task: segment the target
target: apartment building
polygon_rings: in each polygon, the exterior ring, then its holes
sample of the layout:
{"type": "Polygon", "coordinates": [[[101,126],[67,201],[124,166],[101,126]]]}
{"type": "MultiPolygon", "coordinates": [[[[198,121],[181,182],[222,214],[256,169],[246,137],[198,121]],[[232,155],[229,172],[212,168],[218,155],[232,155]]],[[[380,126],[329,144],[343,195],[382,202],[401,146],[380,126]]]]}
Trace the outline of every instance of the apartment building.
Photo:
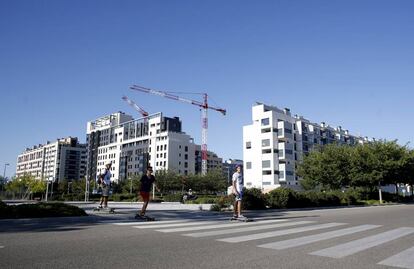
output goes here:
{"type": "Polygon", "coordinates": [[[243,127],[243,137],[244,183],[247,188],[259,188],[266,192],[279,187],[284,186],[296,189],[300,188],[299,181],[300,179],[296,173],[297,164],[303,160],[303,156],[316,147],[332,143],[346,144],[351,145],[368,142],[368,138],[352,135],[341,127],[334,128],[323,122],[320,124],[314,123],[300,116],[295,115],[293,116],[288,108],[282,109],[272,106],[260,103],[256,103],[252,108],[252,124],[243,127]]]}
{"type": "Polygon", "coordinates": [[[84,177],[86,172],[86,145],[79,143],[77,138],[71,137],[66,138],[61,138],[54,142],[47,141],[47,143],[36,145],[31,148],[27,148],[22,154],[18,155],[16,169],[16,176],[19,177],[26,174],[31,175],[38,179],[53,181],[65,180],[77,180],[84,177]]]}
{"type": "Polygon", "coordinates": [[[95,178],[97,174],[103,171],[106,163],[112,162],[112,180],[116,182],[120,180],[124,180],[134,175],[138,175],[144,172],[147,166],[151,165],[155,171],[160,170],[173,170],[180,174],[195,174],[195,145],[193,139],[182,131],[182,123],[178,117],[171,118],[165,117],[161,113],[157,113],[144,118],[134,119],[130,116],[122,112],[118,112],[87,123],[88,164],[87,173],[90,178],[95,178]]]}
{"type": "MultiPolygon", "coordinates": [[[[207,171],[216,170],[221,170],[222,168],[222,158],[218,157],[219,156],[215,153],[211,151],[207,151],[207,171]]],[[[195,173],[197,174],[201,174],[202,172],[202,156],[201,145],[196,145],[195,148],[195,173]]]]}

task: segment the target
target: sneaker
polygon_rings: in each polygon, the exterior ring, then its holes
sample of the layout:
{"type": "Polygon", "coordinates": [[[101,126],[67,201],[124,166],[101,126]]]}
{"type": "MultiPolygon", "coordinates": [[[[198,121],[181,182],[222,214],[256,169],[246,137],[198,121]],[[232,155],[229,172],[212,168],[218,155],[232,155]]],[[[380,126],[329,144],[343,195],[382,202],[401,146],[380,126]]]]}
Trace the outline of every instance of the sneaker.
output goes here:
{"type": "Polygon", "coordinates": [[[245,219],[246,217],[242,215],[240,215],[235,218],[241,219],[245,219]]]}
{"type": "Polygon", "coordinates": [[[103,208],[101,204],[100,206],[97,207],[97,209],[102,209],[103,208]]]}

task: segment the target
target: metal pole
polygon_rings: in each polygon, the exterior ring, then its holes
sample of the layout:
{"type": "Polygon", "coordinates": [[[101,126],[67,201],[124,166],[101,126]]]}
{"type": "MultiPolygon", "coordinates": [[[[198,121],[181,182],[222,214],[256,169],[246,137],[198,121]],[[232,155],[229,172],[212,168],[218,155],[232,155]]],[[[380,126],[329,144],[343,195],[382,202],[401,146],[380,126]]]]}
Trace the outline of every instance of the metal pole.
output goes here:
{"type": "Polygon", "coordinates": [[[6,175],[5,177],[6,173],[6,168],[9,164],[10,163],[5,163],[4,166],[4,170],[2,182],[1,187],[1,190],[3,190],[3,187],[2,186],[5,184],[6,180],[6,175]]]}
{"type": "Polygon", "coordinates": [[[88,201],[89,189],[89,178],[87,175],[85,178],[85,197],[84,201],[86,202],[88,201]]]}
{"type": "Polygon", "coordinates": [[[130,178],[130,195],[132,195],[132,178],[130,178]]]}
{"type": "Polygon", "coordinates": [[[52,176],[51,185],[51,200],[53,200],[53,189],[54,179],[52,176]]]}
{"type": "Polygon", "coordinates": [[[46,194],[45,200],[47,203],[48,199],[48,194],[49,182],[47,179],[47,183],[46,194]]]}

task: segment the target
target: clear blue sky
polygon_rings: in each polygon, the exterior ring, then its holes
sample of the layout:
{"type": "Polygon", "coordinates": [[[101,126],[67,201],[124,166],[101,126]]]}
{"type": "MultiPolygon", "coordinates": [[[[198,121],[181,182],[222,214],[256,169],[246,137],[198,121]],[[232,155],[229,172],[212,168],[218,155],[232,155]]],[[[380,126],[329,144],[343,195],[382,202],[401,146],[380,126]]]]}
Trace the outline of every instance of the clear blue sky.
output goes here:
{"type": "MultiPolygon", "coordinates": [[[[251,106],[256,100],[282,107],[289,107],[293,114],[302,115],[315,122],[325,121],[333,126],[341,125],[352,133],[391,140],[396,138],[401,145],[413,140],[414,58],[414,1],[349,0],[345,1],[324,0],[246,1],[83,1],[11,1],[2,0],[0,4],[0,85],[1,95],[0,170],[2,176],[4,163],[11,163],[6,176],[14,175],[17,155],[27,147],[60,137],[76,136],[85,142],[87,121],[119,110],[136,115],[134,111],[121,100],[121,95],[126,94],[149,112],[163,111],[167,116],[178,116],[182,119],[184,130],[201,143],[200,113],[196,107],[150,95],[129,91],[128,87],[132,84],[174,91],[207,92],[212,98],[212,104],[228,109],[227,117],[213,111],[209,112],[209,148],[224,158],[242,158],[242,126],[251,123],[251,106]]],[[[185,97],[199,99],[198,95],[185,97]]]]}

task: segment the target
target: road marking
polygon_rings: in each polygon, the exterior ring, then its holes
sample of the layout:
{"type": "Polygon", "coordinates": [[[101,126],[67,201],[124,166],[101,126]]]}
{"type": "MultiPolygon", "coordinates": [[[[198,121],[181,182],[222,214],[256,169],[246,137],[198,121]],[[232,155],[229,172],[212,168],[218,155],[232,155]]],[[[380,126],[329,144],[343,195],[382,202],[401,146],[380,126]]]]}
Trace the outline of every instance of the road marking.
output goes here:
{"type": "MultiPolygon", "coordinates": [[[[126,226],[141,225],[145,226],[146,225],[154,225],[154,222],[146,221],[140,221],[138,222],[126,222],[112,223],[113,225],[126,226]]],[[[170,223],[184,222],[186,220],[172,220],[168,221],[157,221],[157,223],[161,223],[165,224],[170,223]]]]}
{"type": "Polygon", "coordinates": [[[219,241],[231,243],[235,243],[248,241],[266,238],[279,236],[296,233],[321,229],[334,227],[342,225],[345,225],[345,223],[325,223],[327,224],[322,224],[310,226],[281,230],[263,233],[254,234],[236,237],[227,238],[221,239],[217,239],[217,241],[219,241]]]}
{"type": "Polygon", "coordinates": [[[379,263],[378,264],[382,265],[405,268],[414,269],[414,247],[411,248],[406,250],[388,258],[384,260],[379,263]]]}
{"type": "Polygon", "coordinates": [[[324,249],[314,252],[310,253],[311,255],[324,256],[324,257],[339,258],[345,257],[356,253],[385,243],[413,233],[414,233],[414,228],[408,227],[403,227],[397,229],[391,230],[386,232],[356,240],[347,243],[324,249]]]}
{"type": "Polygon", "coordinates": [[[215,231],[200,232],[198,233],[183,234],[184,236],[195,237],[201,237],[214,236],[228,234],[239,233],[244,232],[255,231],[265,229],[267,229],[285,227],[299,225],[315,223],[315,221],[298,221],[296,222],[292,222],[276,224],[264,225],[260,225],[252,227],[239,228],[235,229],[231,229],[215,231]]]}
{"type": "Polygon", "coordinates": [[[177,228],[156,230],[165,233],[179,232],[203,230],[221,228],[231,227],[244,226],[248,226],[262,224],[270,223],[283,222],[288,221],[285,219],[281,219],[277,220],[269,220],[257,222],[245,222],[231,223],[227,223],[211,225],[207,225],[192,227],[177,228]]]}
{"type": "Polygon", "coordinates": [[[274,249],[280,250],[304,245],[309,244],[320,241],[338,237],[355,233],[372,229],[382,226],[378,225],[361,225],[355,227],[347,228],[329,232],[312,235],[286,240],[260,245],[258,247],[274,249]]]}
{"type": "Polygon", "coordinates": [[[135,228],[144,229],[155,228],[159,228],[178,227],[188,226],[199,225],[204,225],[217,223],[217,221],[200,221],[198,222],[187,222],[181,223],[163,224],[156,224],[144,226],[132,226],[135,228]]]}

